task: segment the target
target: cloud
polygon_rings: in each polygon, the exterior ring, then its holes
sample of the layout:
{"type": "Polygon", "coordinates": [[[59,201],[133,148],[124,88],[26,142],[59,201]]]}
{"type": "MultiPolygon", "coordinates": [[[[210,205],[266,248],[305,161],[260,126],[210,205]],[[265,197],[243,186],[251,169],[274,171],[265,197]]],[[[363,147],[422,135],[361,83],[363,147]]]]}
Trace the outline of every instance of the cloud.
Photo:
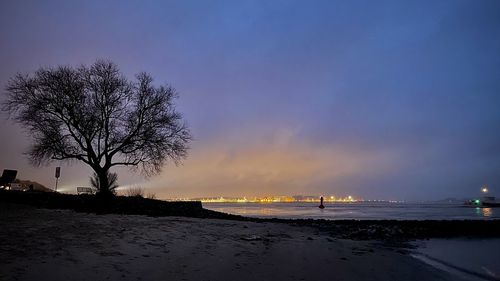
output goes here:
{"type": "Polygon", "coordinates": [[[369,173],[373,175],[391,168],[396,159],[391,151],[364,151],[358,147],[351,147],[347,145],[328,145],[316,146],[300,140],[295,136],[300,132],[295,129],[279,129],[270,137],[262,136],[257,142],[251,143],[243,141],[244,137],[238,142],[230,142],[219,140],[201,144],[193,149],[189,157],[181,167],[167,167],[161,175],[153,179],[148,186],[160,196],[164,198],[182,196],[192,197],[221,195],[228,196],[252,196],[305,194],[327,192],[336,193],[336,181],[369,173]]]}

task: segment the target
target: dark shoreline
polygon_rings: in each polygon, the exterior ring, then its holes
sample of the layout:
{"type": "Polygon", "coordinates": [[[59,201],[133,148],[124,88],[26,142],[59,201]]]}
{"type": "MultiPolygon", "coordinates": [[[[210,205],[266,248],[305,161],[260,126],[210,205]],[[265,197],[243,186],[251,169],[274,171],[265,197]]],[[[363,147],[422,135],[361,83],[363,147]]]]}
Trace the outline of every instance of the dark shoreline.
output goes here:
{"type": "Polygon", "coordinates": [[[327,231],[333,238],[364,240],[378,240],[405,241],[417,239],[442,238],[487,238],[500,237],[500,220],[340,220],[304,219],[252,218],[222,213],[210,210],[204,209],[200,201],[180,202],[174,202],[134,197],[124,197],[120,196],[105,199],[89,195],[74,195],[44,192],[25,192],[0,190],[0,202],[28,205],[40,208],[73,210],[79,212],[102,214],[143,215],[152,216],[177,216],[199,218],[234,220],[242,221],[282,223],[299,226],[307,226],[316,228],[321,231],[327,231]]]}

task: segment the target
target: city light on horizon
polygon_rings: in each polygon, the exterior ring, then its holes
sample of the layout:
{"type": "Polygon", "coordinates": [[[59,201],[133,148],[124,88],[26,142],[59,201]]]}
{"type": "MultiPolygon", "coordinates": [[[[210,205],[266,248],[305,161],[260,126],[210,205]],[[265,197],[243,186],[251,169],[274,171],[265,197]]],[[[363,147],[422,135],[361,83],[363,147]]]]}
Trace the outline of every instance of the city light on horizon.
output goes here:
{"type": "MultiPolygon", "coordinates": [[[[203,203],[293,203],[297,202],[306,203],[319,203],[322,196],[305,196],[302,195],[298,196],[274,196],[252,197],[226,197],[222,196],[218,197],[185,198],[175,198],[171,200],[184,200],[188,201],[193,200],[200,201],[203,203]]],[[[324,202],[335,203],[353,203],[361,200],[354,198],[351,196],[342,197],[328,196],[324,197],[324,202]]]]}

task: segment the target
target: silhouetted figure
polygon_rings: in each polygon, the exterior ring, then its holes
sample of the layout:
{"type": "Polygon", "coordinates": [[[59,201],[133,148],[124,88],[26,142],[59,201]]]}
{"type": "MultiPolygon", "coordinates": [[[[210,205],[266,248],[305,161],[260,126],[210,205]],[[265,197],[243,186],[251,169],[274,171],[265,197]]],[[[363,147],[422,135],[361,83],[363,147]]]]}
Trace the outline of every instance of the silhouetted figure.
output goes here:
{"type": "Polygon", "coordinates": [[[29,186],[29,190],[30,192],[34,191],[34,187],[33,184],[30,184],[29,186]]]}
{"type": "Polygon", "coordinates": [[[319,207],[320,209],[324,209],[325,207],[323,204],[323,200],[324,200],[322,196],[320,198],[320,203],[319,207]]]}

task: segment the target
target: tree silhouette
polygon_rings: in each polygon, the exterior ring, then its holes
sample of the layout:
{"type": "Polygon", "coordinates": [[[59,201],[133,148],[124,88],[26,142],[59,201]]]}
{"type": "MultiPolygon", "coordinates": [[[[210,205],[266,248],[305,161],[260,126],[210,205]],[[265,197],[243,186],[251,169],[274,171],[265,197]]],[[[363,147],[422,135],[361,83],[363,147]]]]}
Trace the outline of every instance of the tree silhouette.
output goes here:
{"type": "Polygon", "coordinates": [[[31,161],[34,165],[48,164],[51,160],[76,160],[84,162],[92,168],[98,178],[99,194],[111,194],[109,172],[111,168],[120,165],[139,170],[147,176],[159,173],[166,161],[170,160],[177,164],[187,155],[188,144],[191,139],[189,130],[176,110],[173,102],[177,95],[175,89],[169,86],[154,87],[152,76],[146,73],[138,73],[134,81],[130,81],[122,75],[115,64],[109,61],[99,60],[92,65],[75,68],[67,66],[61,66],[54,68],[41,68],[32,75],[19,74],[10,79],[6,87],[8,97],[2,107],[19,123],[30,131],[33,142],[28,154],[31,161]]]}

